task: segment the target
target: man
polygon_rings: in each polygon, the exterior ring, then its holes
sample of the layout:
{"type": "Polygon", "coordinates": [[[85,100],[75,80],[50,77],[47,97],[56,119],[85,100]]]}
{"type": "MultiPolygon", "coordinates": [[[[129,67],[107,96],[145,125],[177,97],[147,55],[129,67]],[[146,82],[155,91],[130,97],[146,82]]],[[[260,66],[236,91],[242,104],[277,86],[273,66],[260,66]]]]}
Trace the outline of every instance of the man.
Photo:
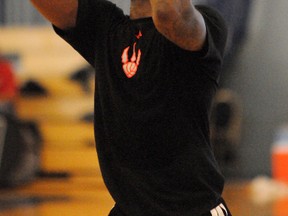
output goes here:
{"type": "Polygon", "coordinates": [[[110,214],[112,216],[183,216],[230,215],[221,196],[223,188],[223,178],[217,167],[209,140],[209,115],[211,102],[216,90],[226,39],[226,28],[220,16],[212,10],[203,6],[194,6],[190,0],[131,0],[131,8],[130,17],[124,15],[121,9],[106,0],[31,0],[38,10],[54,24],[56,32],[76,49],[96,70],[95,123],[96,145],[102,174],[108,189],[116,203],[110,214]]]}

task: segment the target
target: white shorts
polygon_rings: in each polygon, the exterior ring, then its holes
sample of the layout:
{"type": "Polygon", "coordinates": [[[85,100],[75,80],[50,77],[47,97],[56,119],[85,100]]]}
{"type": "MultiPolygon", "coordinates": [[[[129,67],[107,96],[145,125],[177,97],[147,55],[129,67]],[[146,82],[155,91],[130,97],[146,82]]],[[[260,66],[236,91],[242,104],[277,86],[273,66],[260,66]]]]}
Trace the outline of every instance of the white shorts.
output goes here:
{"type": "Polygon", "coordinates": [[[220,204],[216,207],[211,210],[210,212],[211,216],[228,216],[230,215],[227,209],[224,204],[220,203],[222,204],[220,204]]]}

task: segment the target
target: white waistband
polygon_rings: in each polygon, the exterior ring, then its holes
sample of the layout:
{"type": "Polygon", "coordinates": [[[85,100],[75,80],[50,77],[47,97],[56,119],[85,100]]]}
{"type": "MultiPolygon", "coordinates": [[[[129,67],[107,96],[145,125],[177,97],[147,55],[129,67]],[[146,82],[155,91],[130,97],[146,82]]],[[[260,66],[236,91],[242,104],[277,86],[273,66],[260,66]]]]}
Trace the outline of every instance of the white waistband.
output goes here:
{"type": "Polygon", "coordinates": [[[228,216],[228,213],[226,208],[222,203],[220,204],[216,207],[210,211],[211,215],[212,216],[228,216]]]}

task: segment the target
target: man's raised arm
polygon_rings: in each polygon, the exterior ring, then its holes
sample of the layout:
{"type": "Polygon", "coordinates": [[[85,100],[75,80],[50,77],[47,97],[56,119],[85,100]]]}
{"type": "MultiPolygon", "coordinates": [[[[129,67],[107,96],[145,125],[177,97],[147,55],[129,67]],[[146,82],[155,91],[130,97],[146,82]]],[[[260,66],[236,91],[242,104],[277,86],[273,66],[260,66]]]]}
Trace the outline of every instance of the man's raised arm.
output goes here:
{"type": "Polygon", "coordinates": [[[78,0],[30,0],[31,2],[41,14],[45,17],[52,23],[59,28],[65,30],[75,27],[78,8],[78,0]]]}
{"type": "Polygon", "coordinates": [[[203,46],[206,36],[206,28],[204,20],[201,14],[197,10],[192,3],[191,0],[150,0],[152,8],[152,16],[156,27],[160,33],[161,33],[170,40],[182,48],[187,50],[196,51],[200,50],[203,46]]]}

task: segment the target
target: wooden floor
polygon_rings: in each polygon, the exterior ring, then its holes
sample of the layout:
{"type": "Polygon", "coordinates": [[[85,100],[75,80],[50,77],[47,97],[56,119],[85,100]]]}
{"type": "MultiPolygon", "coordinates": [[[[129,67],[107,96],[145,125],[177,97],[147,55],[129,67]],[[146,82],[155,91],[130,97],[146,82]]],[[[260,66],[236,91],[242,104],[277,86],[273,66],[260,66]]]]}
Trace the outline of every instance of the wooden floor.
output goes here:
{"type": "MultiPolygon", "coordinates": [[[[68,176],[61,178],[37,178],[34,182],[17,188],[0,190],[0,216],[107,216],[114,203],[103,184],[95,150],[92,124],[80,120],[84,114],[93,110],[93,94],[84,93],[78,84],[69,80],[67,75],[84,62],[79,56],[75,56],[74,51],[64,45],[52,36],[51,29],[1,29],[0,47],[7,52],[15,50],[23,55],[23,72],[19,73],[19,78],[22,83],[29,78],[35,78],[48,89],[49,95],[45,97],[19,97],[16,102],[17,112],[20,118],[38,121],[44,140],[44,144],[41,156],[42,160],[42,170],[54,172],[66,172],[68,176]],[[28,38],[23,38],[23,31],[28,38]],[[65,63],[60,65],[60,60],[65,63]],[[51,40],[57,40],[53,44],[51,40]],[[51,44],[55,48],[51,50],[51,44]],[[33,44],[33,49],[29,48],[33,44]]],[[[251,189],[252,181],[233,180],[227,182],[223,195],[234,216],[288,216],[288,196],[279,196],[270,200],[271,191],[263,194],[261,189],[257,191],[251,189]],[[263,199],[264,196],[269,198],[263,199]]]]}

